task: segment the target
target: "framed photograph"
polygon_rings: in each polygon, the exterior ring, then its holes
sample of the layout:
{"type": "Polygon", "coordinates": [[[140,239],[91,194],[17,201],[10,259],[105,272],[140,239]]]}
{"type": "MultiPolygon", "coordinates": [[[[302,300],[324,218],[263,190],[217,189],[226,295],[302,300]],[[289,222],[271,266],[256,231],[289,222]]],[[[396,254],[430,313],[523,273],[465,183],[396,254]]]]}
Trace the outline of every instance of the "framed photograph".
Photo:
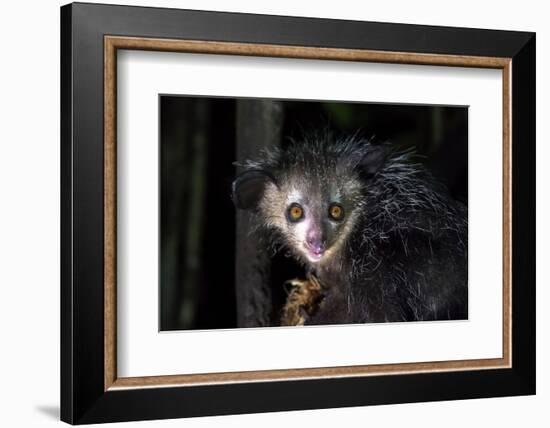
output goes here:
{"type": "Polygon", "coordinates": [[[531,33],[75,3],[61,7],[61,250],[61,419],[75,424],[535,394],[535,35],[531,33]]]}

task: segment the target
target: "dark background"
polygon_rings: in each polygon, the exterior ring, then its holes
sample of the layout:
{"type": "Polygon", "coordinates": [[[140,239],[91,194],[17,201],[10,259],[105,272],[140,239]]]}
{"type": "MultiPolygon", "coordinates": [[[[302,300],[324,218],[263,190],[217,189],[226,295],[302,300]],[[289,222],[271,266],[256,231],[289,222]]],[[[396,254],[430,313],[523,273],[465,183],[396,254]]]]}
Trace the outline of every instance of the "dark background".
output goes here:
{"type": "Polygon", "coordinates": [[[162,95],[160,99],[160,195],[160,330],[229,328],[277,325],[280,309],[286,297],[282,282],[302,274],[293,261],[281,254],[269,258],[248,234],[248,220],[242,212],[236,213],[230,197],[232,180],[237,172],[232,162],[257,156],[262,147],[274,144],[286,146],[289,137],[298,138],[308,130],[329,127],[337,133],[348,134],[360,130],[366,136],[374,135],[377,140],[388,140],[399,148],[415,147],[421,162],[445,183],[454,197],[467,204],[468,175],[467,130],[468,111],[466,107],[429,106],[256,99],[212,98],[162,95]]]}

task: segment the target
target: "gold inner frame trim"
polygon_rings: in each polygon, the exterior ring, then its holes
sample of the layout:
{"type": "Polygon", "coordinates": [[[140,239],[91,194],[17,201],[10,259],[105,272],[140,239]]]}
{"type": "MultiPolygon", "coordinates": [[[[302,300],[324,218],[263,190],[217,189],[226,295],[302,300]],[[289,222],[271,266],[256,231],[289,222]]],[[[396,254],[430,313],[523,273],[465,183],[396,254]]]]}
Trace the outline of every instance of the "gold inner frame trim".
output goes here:
{"type": "Polygon", "coordinates": [[[512,211],[511,200],[512,170],[511,157],[511,106],[512,62],[510,58],[431,54],[279,45],[128,37],[104,36],[104,386],[104,390],[135,388],[271,381],[323,378],[356,377],[361,376],[509,368],[512,363],[511,347],[512,333],[511,290],[511,226],[512,211]],[[501,69],[503,85],[503,273],[503,320],[502,327],[503,341],[502,358],[410,363],[271,370],[121,378],[117,377],[116,354],[116,229],[117,225],[116,212],[116,123],[117,49],[271,57],[427,65],[468,67],[501,69]]]}

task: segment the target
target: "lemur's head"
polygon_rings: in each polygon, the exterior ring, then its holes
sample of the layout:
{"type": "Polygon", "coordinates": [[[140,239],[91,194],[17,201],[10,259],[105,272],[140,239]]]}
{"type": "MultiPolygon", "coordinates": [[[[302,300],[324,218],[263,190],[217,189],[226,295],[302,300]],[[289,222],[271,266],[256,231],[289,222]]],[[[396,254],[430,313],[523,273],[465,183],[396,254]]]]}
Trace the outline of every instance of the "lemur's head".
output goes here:
{"type": "Polygon", "coordinates": [[[364,207],[365,187],[385,161],[385,146],[375,146],[365,140],[347,139],[334,141],[328,134],[325,138],[291,143],[288,148],[264,153],[264,159],[257,161],[248,161],[243,164],[244,170],[233,182],[233,199],[237,208],[255,211],[263,226],[277,231],[285,246],[303,261],[311,265],[316,265],[329,259],[341,249],[364,207]]]}

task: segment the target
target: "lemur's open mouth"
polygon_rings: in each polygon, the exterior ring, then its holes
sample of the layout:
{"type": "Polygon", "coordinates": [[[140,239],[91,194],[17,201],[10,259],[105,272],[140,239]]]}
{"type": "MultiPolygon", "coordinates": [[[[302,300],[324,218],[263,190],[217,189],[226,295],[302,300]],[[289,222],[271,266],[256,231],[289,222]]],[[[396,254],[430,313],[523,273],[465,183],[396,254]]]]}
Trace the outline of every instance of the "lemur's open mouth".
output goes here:
{"type": "Polygon", "coordinates": [[[315,262],[320,260],[323,256],[325,252],[325,248],[323,247],[313,247],[306,245],[304,245],[305,248],[307,252],[307,254],[310,259],[310,260],[315,262]]]}
{"type": "Polygon", "coordinates": [[[325,252],[316,253],[310,252],[309,255],[312,260],[317,261],[321,259],[324,253],[325,252]]]}

